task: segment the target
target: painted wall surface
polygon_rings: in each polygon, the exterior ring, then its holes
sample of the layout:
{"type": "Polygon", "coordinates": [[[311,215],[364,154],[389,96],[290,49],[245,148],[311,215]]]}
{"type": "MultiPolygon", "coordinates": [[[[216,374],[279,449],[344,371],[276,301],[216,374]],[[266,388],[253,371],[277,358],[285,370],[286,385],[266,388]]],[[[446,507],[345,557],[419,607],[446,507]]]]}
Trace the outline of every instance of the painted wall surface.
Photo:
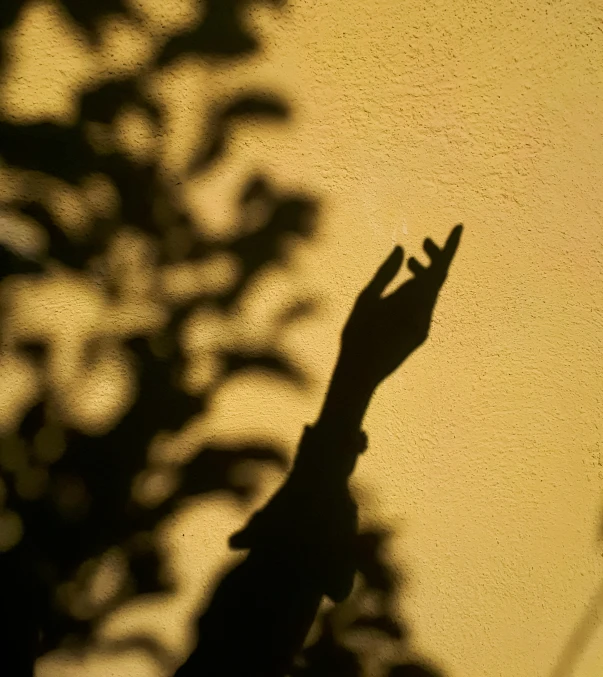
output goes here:
{"type": "MultiPolygon", "coordinates": [[[[193,0],[132,0],[138,19],[117,13],[100,19],[95,40],[56,0],[29,1],[1,35],[5,50],[0,83],[0,119],[15,126],[49,122],[65,130],[76,123],[81,92],[120,77],[135,77],[166,121],[160,132],[144,105],[123,106],[109,124],[86,122],[85,136],[99,153],[121,152],[138,167],[155,158],[175,200],[216,248],[215,254],[192,266],[153,261],[151,240],[124,222],[98,265],[122,281],[120,301],[111,300],[91,266],[79,273],[57,263],[41,278],[9,277],[0,288],[5,309],[0,366],[0,431],[9,440],[23,415],[47,389],[64,424],[96,436],[114,428],[134,401],[139,380],[123,341],[136,332],[151,335],[165,324],[170,305],[199,293],[227,294],[242,276],[236,255],[223,245],[255,225],[239,216],[239,193],[252,173],[266,175],[275,194],[298,192],[318,203],[314,234],[283,239],[277,264],[264,266],[227,313],[206,307],[192,317],[180,339],[187,349],[186,388],[199,393],[214,378],[219,351],[242,346],[282,352],[306,379],[302,384],[259,368],[243,370],[215,386],[208,410],[175,432],[158,435],[149,447],[149,465],[131,489],[142,505],[159,505],[177,484],[178,470],[202,444],[251,440],[276,445],[292,457],[303,426],[315,419],[337,353],[339,332],[356,295],[396,242],[417,256],[427,235],[441,244],[454,223],[465,223],[463,241],[441,295],[429,340],[376,394],[365,422],[371,445],[355,473],[363,522],[391,528],[387,559],[404,577],[394,609],[411,632],[403,650],[423,658],[448,677],[592,677],[603,674],[603,604],[595,600],[602,579],[601,518],[603,507],[603,68],[603,5],[591,0],[431,0],[298,0],[242,6],[240,19],[262,48],[243,57],[213,61],[193,52],[159,66],[154,59],[171,37],[202,22],[204,10],[193,0]],[[244,91],[270,91],[289,104],[292,116],[273,114],[233,122],[219,163],[192,172],[213,104],[244,91]],[[15,348],[20,339],[49,339],[52,348],[44,369],[15,348]],[[91,336],[103,339],[95,367],[86,362],[83,345],[91,336]],[[296,303],[312,301],[312,310],[291,322],[282,320],[296,303]],[[578,648],[565,671],[553,672],[573,646],[578,648]],[[584,647],[574,634],[587,614],[584,647]]],[[[276,487],[283,475],[272,466],[262,471],[258,491],[247,504],[219,494],[184,500],[151,534],[166,561],[175,592],[135,597],[103,616],[90,649],[81,654],[62,648],[39,660],[37,677],[104,676],[153,677],[171,672],[143,647],[118,644],[138,634],[158,640],[178,665],[195,643],[191,622],[229,557],[227,538],[276,487]]],[[[36,258],[49,241],[33,218],[17,217],[14,202],[36,191],[68,238],[84,240],[93,217],[120,213],[115,187],[101,174],[67,181],[4,160],[0,185],[2,239],[36,258]]],[[[120,549],[114,549],[96,570],[87,612],[79,611],[76,583],[64,593],[75,614],[88,615],[120,587],[120,549]]],[[[372,637],[360,647],[372,656],[396,656],[402,645],[372,637]]],[[[5,527],[16,517],[4,510],[5,527]]]]}

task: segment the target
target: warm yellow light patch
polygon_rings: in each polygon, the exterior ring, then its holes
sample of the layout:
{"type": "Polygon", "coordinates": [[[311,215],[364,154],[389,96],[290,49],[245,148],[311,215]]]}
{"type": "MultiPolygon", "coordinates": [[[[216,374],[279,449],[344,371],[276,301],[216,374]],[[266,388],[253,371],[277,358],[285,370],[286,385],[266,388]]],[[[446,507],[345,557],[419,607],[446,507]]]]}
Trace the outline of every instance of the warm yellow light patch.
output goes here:
{"type": "Polygon", "coordinates": [[[47,246],[48,240],[46,233],[38,223],[32,219],[7,209],[0,209],[0,243],[5,245],[13,249],[23,256],[30,258],[35,258],[39,256],[47,246]]]}
{"type": "Polygon", "coordinates": [[[101,218],[109,218],[115,216],[120,205],[119,195],[115,186],[111,180],[106,176],[102,174],[93,174],[84,178],[82,185],[82,192],[87,203],[88,208],[97,216],[101,218]]]}
{"type": "Polygon", "coordinates": [[[98,51],[101,61],[100,71],[104,77],[126,76],[142,68],[153,54],[151,36],[138,25],[124,19],[116,17],[109,17],[102,22],[101,29],[101,44],[98,51]]]}
{"type": "Polygon", "coordinates": [[[119,230],[112,239],[109,245],[102,265],[102,269],[107,281],[112,284],[117,291],[121,302],[131,301],[139,306],[142,299],[148,298],[153,292],[156,281],[155,251],[151,240],[148,236],[133,228],[126,227],[119,230]]]}
{"type": "Polygon", "coordinates": [[[175,303],[183,302],[200,295],[225,293],[233,286],[237,279],[239,271],[236,258],[225,253],[217,254],[206,260],[198,262],[188,262],[166,266],[162,269],[162,292],[169,301],[175,303]]]}
{"type": "Polygon", "coordinates": [[[154,508],[164,502],[175,490],[177,486],[177,475],[174,469],[166,466],[161,468],[152,468],[144,471],[135,478],[132,489],[132,494],[135,501],[140,505],[150,509],[154,508]]]}
{"type": "Polygon", "coordinates": [[[204,237],[216,241],[227,241],[242,233],[242,211],[239,204],[239,199],[243,183],[249,175],[249,168],[247,164],[241,165],[228,163],[216,171],[192,177],[186,181],[182,191],[183,199],[190,212],[195,215],[196,221],[200,224],[204,237]]]}
{"type": "Polygon", "coordinates": [[[194,0],[174,0],[167,3],[150,0],[129,0],[129,4],[144,18],[147,28],[158,38],[189,29],[199,22],[204,12],[202,4],[194,0]]]}
{"type": "Polygon", "coordinates": [[[130,362],[118,345],[105,349],[94,365],[86,369],[83,375],[64,388],[62,392],[63,405],[67,412],[71,424],[91,435],[99,435],[109,432],[129,409],[133,402],[137,392],[135,374],[130,362]]]}
{"type": "MultiPolygon", "coordinates": [[[[136,392],[133,366],[120,340],[128,336],[149,333],[157,329],[165,321],[161,307],[138,296],[135,302],[127,280],[137,280],[125,274],[125,301],[112,302],[91,278],[57,268],[54,273],[39,280],[13,280],[9,286],[12,302],[6,323],[6,338],[10,346],[25,341],[41,341],[49,346],[47,367],[48,383],[56,397],[61,417],[67,422],[92,434],[99,434],[110,429],[128,409],[136,392]]],[[[125,266],[124,271],[136,273],[135,269],[125,266]]]]}
{"type": "Polygon", "coordinates": [[[166,172],[177,176],[185,173],[201,143],[206,140],[203,135],[204,116],[212,100],[210,92],[210,82],[207,72],[195,58],[188,58],[182,61],[155,73],[149,80],[149,93],[160,103],[165,112],[165,116],[160,155],[161,163],[166,172]]]}
{"type": "Polygon", "coordinates": [[[21,171],[4,166],[0,158],[0,202],[7,203],[24,196],[25,191],[26,177],[26,173],[21,171]]]}
{"type": "Polygon", "coordinates": [[[123,551],[119,548],[112,548],[100,558],[97,567],[90,580],[88,589],[84,591],[87,595],[90,605],[94,608],[102,607],[111,601],[123,588],[126,584],[128,575],[127,559],[123,551]]]}
{"type": "MultiPolygon", "coordinates": [[[[106,677],[112,673],[115,659],[104,651],[89,651],[83,656],[79,653],[75,655],[67,650],[59,650],[43,657],[36,665],[36,674],[40,677],[80,677],[84,675],[88,677],[106,677]]],[[[133,649],[120,653],[120,674],[125,674],[129,677],[145,677],[158,674],[160,667],[144,649],[133,649]]]]}
{"type": "Polygon", "coordinates": [[[117,147],[124,153],[139,163],[146,163],[152,159],[155,151],[157,130],[148,116],[141,109],[129,108],[122,111],[115,121],[117,147]]]}
{"type": "Polygon", "coordinates": [[[77,239],[82,237],[88,232],[90,225],[90,215],[80,190],[66,182],[50,178],[46,178],[44,194],[52,215],[55,221],[69,237],[77,239]]]}
{"type": "Polygon", "coordinates": [[[57,591],[57,600],[73,617],[84,620],[93,618],[122,591],[127,582],[128,570],[126,556],[120,548],[116,547],[110,549],[99,558],[89,559],[80,566],[74,579],[62,584],[57,591]]]}
{"type": "Polygon", "coordinates": [[[229,315],[217,309],[204,308],[198,310],[190,315],[182,330],[180,338],[183,348],[186,352],[191,352],[199,350],[205,350],[210,351],[223,344],[224,341],[228,341],[233,338],[231,333],[228,331],[229,315]]]}
{"type": "Polygon", "coordinates": [[[54,119],[57,123],[68,124],[75,122],[78,111],[76,95],[81,88],[93,81],[97,68],[96,61],[78,29],[53,0],[35,0],[24,6],[18,23],[8,36],[7,41],[9,59],[8,68],[0,83],[2,94],[0,102],[0,111],[5,115],[21,122],[34,122],[42,120],[54,119]]]}

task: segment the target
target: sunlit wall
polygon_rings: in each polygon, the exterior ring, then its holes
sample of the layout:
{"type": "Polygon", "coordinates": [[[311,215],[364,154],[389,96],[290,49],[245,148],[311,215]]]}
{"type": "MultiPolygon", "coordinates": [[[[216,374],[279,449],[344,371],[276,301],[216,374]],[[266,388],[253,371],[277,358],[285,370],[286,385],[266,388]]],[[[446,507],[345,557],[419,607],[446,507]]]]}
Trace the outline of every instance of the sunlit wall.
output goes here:
{"type": "MultiPolygon", "coordinates": [[[[240,13],[222,55],[202,27],[212,7],[192,0],[131,0],[82,18],[74,2],[31,0],[4,21],[0,83],[0,236],[7,247],[44,270],[8,275],[1,284],[0,426],[3,470],[24,503],[49,495],[69,521],[90,508],[85,484],[52,471],[68,445],[67,429],[90,439],[106,439],[136,404],[141,388],[160,387],[144,378],[129,341],[146,336],[157,360],[168,351],[166,329],[184,307],[189,312],[174,335],[184,360],[177,388],[187,396],[200,396],[202,404],[171,429],[156,430],[145,438],[143,465],[132,467],[126,488],[142,511],[170,505],[143,533],[160,555],[166,590],[119,596],[129,586],[124,545],[118,540],[93,557],[83,556],[78,572],[54,591],[67,613],[94,623],[84,651],[60,646],[38,661],[38,677],[169,675],[194,646],[194,619],[228,561],[227,538],[271,493],[283,477],[277,451],[292,459],[303,425],[314,421],[337,353],[339,332],[356,295],[396,242],[419,257],[424,236],[442,243],[454,223],[465,223],[464,238],[441,295],[428,342],[376,393],[365,422],[370,444],[354,475],[362,522],[391,531],[384,556],[401,577],[392,610],[411,634],[398,643],[377,634],[356,641],[369,673],[377,675],[388,661],[420,658],[447,677],[592,677],[603,673],[603,605],[596,597],[603,573],[600,519],[603,511],[603,305],[603,7],[593,0],[522,1],[308,0],[227,4],[240,13]],[[218,491],[170,499],[194,469],[199,448],[243,446],[278,450],[231,470],[255,488],[247,495],[218,491]],[[253,245],[270,250],[255,267],[238,245],[266,225],[268,212],[282,207],[274,236],[253,245]],[[27,410],[46,401],[47,422],[25,446],[18,431],[27,410]],[[39,152],[13,130],[47,130],[53,124],[47,161],[20,161],[39,152]],[[110,112],[86,94],[114,82],[131,83],[110,112]],[[85,249],[99,222],[112,231],[99,245],[85,249]],[[71,147],[78,142],[96,159],[87,165],[71,147]],[[127,205],[119,183],[130,178],[127,205]],[[27,347],[43,343],[44,357],[27,347]],[[68,168],[56,172],[53,158],[68,168]]],[[[0,517],[2,549],[16,548],[28,524],[6,505],[0,517]]]]}

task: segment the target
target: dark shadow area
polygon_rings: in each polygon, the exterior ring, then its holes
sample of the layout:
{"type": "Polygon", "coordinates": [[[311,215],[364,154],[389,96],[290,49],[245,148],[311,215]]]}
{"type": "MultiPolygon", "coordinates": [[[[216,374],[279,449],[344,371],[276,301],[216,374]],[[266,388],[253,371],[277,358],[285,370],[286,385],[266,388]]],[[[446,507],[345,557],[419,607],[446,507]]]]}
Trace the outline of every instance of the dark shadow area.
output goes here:
{"type": "MultiPolygon", "coordinates": [[[[173,37],[165,46],[159,58],[159,63],[163,65],[179,58],[183,53],[194,52],[210,58],[238,57],[250,55],[262,47],[255,36],[247,29],[242,18],[245,11],[252,3],[259,0],[207,0],[204,4],[205,17],[203,22],[194,29],[173,37]]],[[[277,8],[285,4],[287,0],[260,0],[277,8]]]]}
{"type": "MultiPolygon", "coordinates": [[[[397,247],[359,296],[342,333],[340,353],[320,416],[314,426],[305,428],[290,475],[265,507],[254,515],[245,528],[230,538],[232,548],[249,551],[244,561],[225,574],[217,586],[213,598],[198,620],[197,647],[175,676],[233,677],[244,674],[253,677],[340,675],[355,677],[364,674],[360,653],[345,643],[345,635],[374,632],[397,644],[399,653],[408,634],[391,612],[396,595],[396,578],[381,558],[386,533],[375,531],[358,534],[358,510],[348,484],[359,456],[367,449],[367,439],[361,423],[374,391],[427,339],[436,300],[460,240],[461,226],[454,228],[442,250],[429,238],[423,246],[432,263],[426,268],[412,257],[407,263],[414,276],[385,297],[382,293],[401,268],[404,253],[397,247]],[[358,608],[346,630],[336,635],[332,621],[336,613],[325,615],[320,639],[303,653],[302,648],[326,596],[335,604],[344,603],[351,595],[357,573],[361,581],[358,608]],[[363,609],[362,596],[374,597],[374,604],[363,609]]],[[[387,666],[390,677],[438,676],[430,667],[413,662],[387,666]]]]}
{"type": "MultiPolygon", "coordinates": [[[[31,674],[31,660],[60,646],[86,647],[106,615],[136,596],[168,592],[173,588],[153,539],[154,529],[188,499],[221,491],[243,504],[255,496],[260,480],[258,472],[241,477],[236,468],[272,464],[283,469],[287,461],[282,449],[250,442],[234,447],[202,447],[193,459],[178,468],[178,487],[158,507],[144,508],[132,499],[133,481],[149,466],[148,447],[159,432],[179,432],[194,418],[202,417],[217,389],[241,370],[259,368],[303,386],[304,377],[276,345],[263,351],[221,350],[218,371],[205,391],[194,396],[182,389],[181,378],[187,359],[178,340],[185,322],[200,308],[220,308],[228,314],[266,266],[285,265],[283,244],[292,235],[306,239],[313,233],[316,201],[305,194],[283,194],[264,176],[250,177],[240,199],[240,218],[244,220],[249,202],[262,205],[263,223],[224,244],[204,238],[202,225],[181,209],[172,186],[162,176],[157,158],[141,163],[120,152],[100,153],[90,141],[88,130],[92,122],[112,127],[119,113],[129,105],[144,111],[160,136],[166,124],[165,112],[143,93],[142,76],[117,78],[80,94],[78,120],[68,127],[51,121],[24,125],[0,119],[0,155],[7,168],[38,172],[78,187],[86,177],[100,174],[110,181],[118,193],[119,211],[110,217],[94,218],[84,238],[72,238],[53,217],[42,189],[34,199],[18,199],[5,207],[36,222],[47,234],[47,246],[42,255],[30,258],[2,244],[0,251],[0,279],[23,275],[45,277],[51,265],[89,274],[96,259],[104,254],[118,229],[126,223],[151,240],[156,253],[156,266],[203,262],[220,252],[235,257],[240,274],[227,292],[195,295],[193,299],[167,307],[169,317],[161,331],[129,336],[124,343],[138,379],[136,400],[114,428],[100,436],[87,435],[64,424],[48,389],[22,420],[17,430],[0,442],[3,482],[6,488],[5,507],[22,518],[23,536],[18,546],[0,557],[2,592],[0,639],[4,662],[20,656],[24,663],[11,665],[10,675],[31,674]],[[88,561],[118,546],[127,559],[128,585],[89,619],[75,618],[61,602],[60,591],[88,561]],[[42,470],[46,490],[35,498],[22,487],[42,470]]],[[[236,99],[215,104],[191,172],[200,173],[220,162],[226,150],[232,121],[288,119],[289,106],[271,91],[241,92],[236,99]]],[[[211,2],[198,30],[206,38],[169,42],[171,58],[189,54],[221,60],[223,68],[231,57],[253,54],[259,43],[241,24],[242,2],[211,2]]],[[[60,6],[96,44],[99,20],[116,13],[138,22],[130,4],[121,0],[90,2],[64,0],[60,6]]],[[[52,345],[38,341],[23,343],[19,349],[45,374],[52,345]]],[[[6,1],[0,6],[0,29],[10,29],[27,3],[6,1]]],[[[149,637],[139,637],[131,641],[151,653],[160,661],[169,664],[169,655],[149,637]]],[[[104,279],[106,296],[119,301],[120,279],[104,279]]],[[[87,346],[88,366],[93,366],[102,347],[96,341],[87,346]]],[[[311,312],[309,305],[291,300],[300,312],[311,312]]],[[[0,66],[6,66],[4,42],[0,66]]],[[[283,326],[296,318],[282,317],[283,326]]]]}
{"type": "Polygon", "coordinates": [[[441,677],[442,673],[427,663],[407,658],[410,633],[409,627],[398,619],[398,602],[404,580],[388,563],[385,550],[392,535],[379,526],[359,533],[355,555],[358,581],[354,590],[346,602],[321,615],[317,622],[321,631],[317,641],[303,651],[298,657],[291,673],[292,677],[319,677],[331,675],[345,675],[349,677],[360,677],[366,674],[364,667],[368,657],[374,670],[388,677],[441,677]],[[395,663],[382,657],[384,644],[392,648],[401,661],[395,663]]]}
{"type": "MultiPolygon", "coordinates": [[[[118,213],[93,216],[84,237],[74,237],[58,222],[50,207],[53,188],[42,183],[34,195],[15,199],[4,208],[41,226],[48,242],[42,252],[32,256],[0,244],[0,281],[18,277],[43,280],[56,268],[89,275],[125,223],[153,243],[156,270],[176,264],[201,264],[222,253],[237,261],[237,278],[228,289],[163,304],[168,317],[159,330],[133,331],[120,342],[136,372],[136,397],[112,430],[88,435],[65,422],[54,398],[49,376],[53,347],[47,340],[24,340],[16,348],[41,375],[42,391],[12,432],[0,439],[0,466],[5,509],[20,518],[22,533],[17,545],[0,555],[0,648],[3,673],[31,677],[35,659],[59,647],[81,650],[92,647],[114,654],[140,647],[168,669],[175,659],[152,636],[140,635],[120,644],[100,646],[95,633],[109,615],[131,600],[175,590],[154,536],[158,527],[190,498],[222,493],[245,505],[259,492],[261,467],[286,468],[285,450],[249,440],[236,446],[204,445],[190,461],[178,466],[175,487],[159,504],[146,508],[133,499],[133,486],[139,474],[153,469],[148,450],[159,434],[180,431],[207,412],[218,389],[241,371],[257,368],[303,387],[306,378],[275,341],[262,349],[221,349],[215,374],[203,391],[193,395],[181,385],[188,358],[179,341],[184,327],[196,311],[209,308],[234,317],[237,305],[267,267],[286,266],[285,244],[292,238],[307,239],[313,235],[318,202],[304,191],[283,194],[265,175],[250,176],[240,196],[238,222],[245,224],[251,207],[261,206],[262,222],[223,242],[205,236],[203,225],[181,207],[177,192],[162,173],[158,157],[138,162],[120,150],[100,151],[90,138],[90,125],[112,129],[120,112],[129,106],[145,112],[159,138],[167,126],[166,112],[145,93],[144,74],[114,78],[78,94],[78,120],[67,126],[49,120],[28,125],[0,118],[0,156],[5,168],[38,173],[77,188],[89,177],[101,175],[116,189],[118,213]],[[88,563],[117,548],[126,561],[127,584],[93,612],[73,614],[64,594],[88,563]],[[242,466],[253,471],[242,476],[237,472],[242,466]]],[[[200,644],[178,674],[285,674],[312,624],[324,596],[346,605],[366,595],[380,599],[376,613],[361,605],[349,626],[335,628],[339,607],[323,616],[321,638],[301,654],[290,675],[361,675],[361,655],[353,648],[359,633],[374,632],[401,646],[409,634],[393,613],[398,586],[382,555],[387,533],[379,529],[357,535],[356,507],[346,484],[364,444],[354,409],[343,411],[353,382],[363,384],[361,398],[391,371],[391,365],[366,359],[391,353],[395,345],[375,346],[373,337],[387,337],[406,352],[424,341],[437,295],[445,276],[428,278],[416,263],[408,262],[415,276],[398,290],[392,303],[407,310],[412,321],[400,336],[383,317],[365,317],[345,328],[347,352],[340,366],[338,390],[327,397],[318,438],[313,428],[304,436],[295,467],[274,500],[231,540],[233,548],[250,550],[245,562],[225,576],[200,622],[200,644]],[[232,655],[246,668],[241,672],[227,670],[232,655]]],[[[242,18],[250,0],[207,0],[199,25],[161,44],[153,68],[160,69],[185,56],[196,56],[221,67],[255,53],[261,46],[242,18]]],[[[274,92],[255,89],[214,105],[189,171],[197,177],[224,159],[233,125],[248,121],[286,122],[291,114],[288,104],[274,92]]],[[[136,23],[142,19],[125,0],[60,0],[61,8],[95,45],[99,40],[99,21],[110,15],[121,15],[136,23]]],[[[99,277],[104,296],[117,304],[121,300],[124,271],[99,277]]],[[[437,676],[430,667],[403,663],[387,666],[389,677],[437,676]]],[[[15,25],[26,2],[0,2],[0,31],[15,25]]],[[[289,311],[280,318],[282,328],[313,311],[310,303],[292,298],[289,311]]],[[[86,345],[86,367],[93,368],[105,346],[100,338],[86,345]]],[[[402,260],[395,251],[376,280],[396,274],[402,260]]],[[[0,41],[0,70],[7,66],[4,32],[0,41]]],[[[10,311],[3,294],[0,315],[2,329],[10,311]]],[[[369,400],[357,404],[362,414],[369,400]]]]}

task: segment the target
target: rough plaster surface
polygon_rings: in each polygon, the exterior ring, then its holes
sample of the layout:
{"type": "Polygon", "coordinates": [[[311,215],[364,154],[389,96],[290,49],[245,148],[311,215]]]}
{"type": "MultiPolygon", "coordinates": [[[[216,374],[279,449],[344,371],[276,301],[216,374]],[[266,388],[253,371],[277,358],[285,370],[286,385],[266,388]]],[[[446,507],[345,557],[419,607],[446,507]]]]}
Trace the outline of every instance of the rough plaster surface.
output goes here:
{"type": "MultiPolygon", "coordinates": [[[[321,199],[319,233],[309,244],[292,246],[289,269],[267,273],[241,308],[243,340],[258,340],[269,313],[286,306],[291,289],[320,299],[320,313],[296,325],[282,340],[314,380],[309,392],[252,374],[225,387],[194,439],[254,434],[285,443],[292,454],[302,425],[314,418],[336,354],[338,332],[355,295],[396,241],[416,255],[426,234],[441,242],[454,222],[465,223],[464,239],[437,308],[430,341],[376,394],[366,422],[371,445],[357,472],[358,485],[372,494],[364,512],[398,528],[391,557],[409,578],[399,608],[413,631],[413,645],[451,677],[548,677],[603,576],[599,529],[603,500],[602,400],[603,187],[603,8],[590,0],[525,1],[295,0],[282,13],[258,7],[250,18],[265,41],[263,54],[225,70],[184,63],[150,83],[151,91],[169,108],[173,123],[160,151],[167,171],[177,173],[195,147],[193,122],[212,98],[247,84],[272,84],[294,104],[294,120],[280,127],[241,129],[235,134],[229,167],[205,185],[185,185],[181,197],[221,234],[234,193],[250,168],[260,166],[282,186],[303,186],[321,199]]],[[[69,93],[117,68],[132,73],[153,53],[153,41],[194,19],[193,3],[144,1],[148,21],[142,28],[110,25],[101,46],[93,50],[49,1],[33,3],[14,33],[14,60],[2,86],[2,115],[19,119],[68,121],[73,114],[69,93]]],[[[183,657],[192,638],[187,623],[227,556],[226,538],[246,515],[223,500],[192,505],[165,525],[161,535],[179,582],[179,595],[161,602],[143,602],[118,612],[102,632],[118,639],[139,628],[156,634],[183,657]]],[[[82,376],[77,369],[77,345],[60,339],[61,317],[77,304],[87,313],[83,332],[107,332],[102,305],[83,280],[61,280],[58,273],[52,289],[39,289],[36,308],[18,306],[10,327],[17,334],[40,330],[44,294],[54,294],[55,306],[45,330],[57,338],[56,386],[59,396],[71,394],[74,421],[93,426],[114,419],[128,402],[130,375],[118,352],[107,356],[106,374],[82,376]]],[[[40,663],[38,677],[115,674],[148,677],[158,674],[154,663],[142,654],[112,661],[102,656],[55,655],[40,663]]],[[[8,355],[3,362],[2,422],[6,428],[36,387],[35,375],[8,355]]],[[[576,664],[574,677],[603,674],[603,622],[576,664]]],[[[125,115],[121,140],[136,155],[153,145],[140,121],[125,115]]],[[[161,322],[160,309],[149,306],[129,317],[132,322],[161,322]]],[[[171,455],[185,454],[191,443],[184,437],[170,445],[171,455]]]]}

